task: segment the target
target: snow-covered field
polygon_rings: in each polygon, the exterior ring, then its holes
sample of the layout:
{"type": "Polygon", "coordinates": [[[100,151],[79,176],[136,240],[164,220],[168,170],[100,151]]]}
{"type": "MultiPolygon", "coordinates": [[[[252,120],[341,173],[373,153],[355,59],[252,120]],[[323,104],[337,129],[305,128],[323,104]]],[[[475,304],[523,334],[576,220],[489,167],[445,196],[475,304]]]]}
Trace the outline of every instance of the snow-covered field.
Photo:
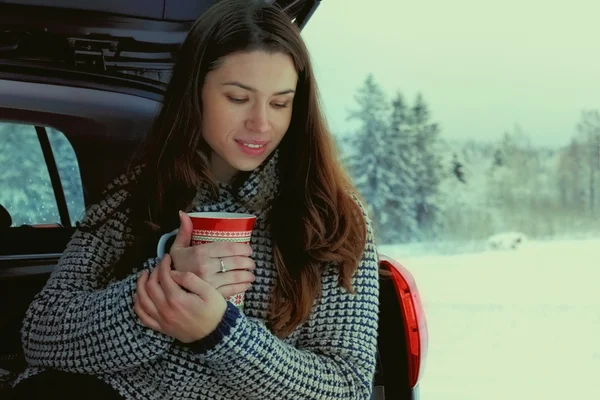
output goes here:
{"type": "Polygon", "coordinates": [[[404,264],[414,274],[424,304],[429,330],[429,352],[421,385],[421,399],[426,400],[477,400],[520,399],[529,400],[600,399],[600,240],[529,242],[520,249],[455,255],[410,256],[410,249],[398,246],[381,246],[380,251],[404,264]]]}

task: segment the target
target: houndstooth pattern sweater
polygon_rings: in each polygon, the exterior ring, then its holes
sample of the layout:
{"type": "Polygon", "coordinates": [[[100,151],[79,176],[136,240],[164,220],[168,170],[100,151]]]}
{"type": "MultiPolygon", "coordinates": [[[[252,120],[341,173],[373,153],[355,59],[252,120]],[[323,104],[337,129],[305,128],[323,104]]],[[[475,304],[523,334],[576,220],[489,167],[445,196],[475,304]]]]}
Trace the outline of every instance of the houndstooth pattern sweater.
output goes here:
{"type": "Polygon", "coordinates": [[[247,292],[243,314],[230,303],[223,319],[213,334],[191,346],[184,346],[172,338],[144,326],[133,310],[133,297],[138,277],[143,270],[153,270],[159,259],[149,259],[124,280],[106,282],[107,268],[120,257],[132,239],[128,208],[106,219],[129,195],[125,187],[129,179],[124,175],[110,184],[103,200],[89,209],[82,224],[105,220],[95,231],[75,233],[46,285],[28,308],[22,331],[22,341],[29,368],[19,377],[18,382],[47,368],[95,375],[112,386],[126,399],[205,399],[224,400],[247,399],[269,400],[332,399],[370,399],[374,371],[378,320],[378,261],[371,227],[368,223],[368,238],[362,260],[352,282],[357,294],[350,294],[340,286],[335,268],[324,268],[322,276],[322,296],[315,302],[310,318],[285,339],[276,338],[265,325],[270,294],[277,276],[273,262],[270,235],[266,222],[269,202],[276,196],[278,185],[275,172],[277,159],[276,155],[252,173],[234,196],[230,186],[221,184],[219,200],[211,200],[206,189],[199,188],[194,211],[216,211],[254,213],[257,217],[252,243],[256,280],[247,292]]]}

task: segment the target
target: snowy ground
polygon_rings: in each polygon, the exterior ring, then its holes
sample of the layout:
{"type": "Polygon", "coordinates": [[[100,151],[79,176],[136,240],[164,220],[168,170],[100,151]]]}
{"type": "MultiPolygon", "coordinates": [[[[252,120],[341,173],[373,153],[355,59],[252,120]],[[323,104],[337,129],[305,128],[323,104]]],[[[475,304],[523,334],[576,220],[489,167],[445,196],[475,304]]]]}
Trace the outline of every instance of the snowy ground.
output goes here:
{"type": "Polygon", "coordinates": [[[600,399],[600,239],[573,241],[531,242],[517,251],[492,251],[451,256],[409,256],[410,250],[397,246],[381,246],[379,251],[402,262],[414,275],[424,304],[429,330],[429,352],[421,385],[421,399],[426,400],[475,400],[520,399],[529,400],[600,399]]]}

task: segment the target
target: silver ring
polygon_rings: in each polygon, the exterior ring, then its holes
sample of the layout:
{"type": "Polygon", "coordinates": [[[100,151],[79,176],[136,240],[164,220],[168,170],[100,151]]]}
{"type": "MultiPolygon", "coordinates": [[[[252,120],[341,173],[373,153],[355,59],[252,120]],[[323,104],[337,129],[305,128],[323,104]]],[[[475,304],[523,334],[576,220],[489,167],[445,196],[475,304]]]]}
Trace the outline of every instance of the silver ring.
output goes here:
{"type": "Polygon", "coordinates": [[[221,272],[223,273],[227,272],[227,270],[224,263],[223,259],[219,258],[220,263],[221,267],[221,272]]]}

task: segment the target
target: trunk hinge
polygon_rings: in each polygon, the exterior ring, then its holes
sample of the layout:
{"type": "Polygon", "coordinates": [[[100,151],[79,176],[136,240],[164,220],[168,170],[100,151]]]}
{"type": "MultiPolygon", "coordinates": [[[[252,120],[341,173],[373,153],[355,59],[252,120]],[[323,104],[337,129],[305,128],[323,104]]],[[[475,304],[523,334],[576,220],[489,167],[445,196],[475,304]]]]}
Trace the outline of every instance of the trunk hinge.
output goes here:
{"type": "Polygon", "coordinates": [[[70,50],[71,50],[71,62],[73,66],[77,67],[78,64],[84,64],[96,66],[103,71],[106,71],[106,63],[105,58],[108,54],[118,52],[118,41],[74,38],[67,38],[67,42],[70,50]]]}

